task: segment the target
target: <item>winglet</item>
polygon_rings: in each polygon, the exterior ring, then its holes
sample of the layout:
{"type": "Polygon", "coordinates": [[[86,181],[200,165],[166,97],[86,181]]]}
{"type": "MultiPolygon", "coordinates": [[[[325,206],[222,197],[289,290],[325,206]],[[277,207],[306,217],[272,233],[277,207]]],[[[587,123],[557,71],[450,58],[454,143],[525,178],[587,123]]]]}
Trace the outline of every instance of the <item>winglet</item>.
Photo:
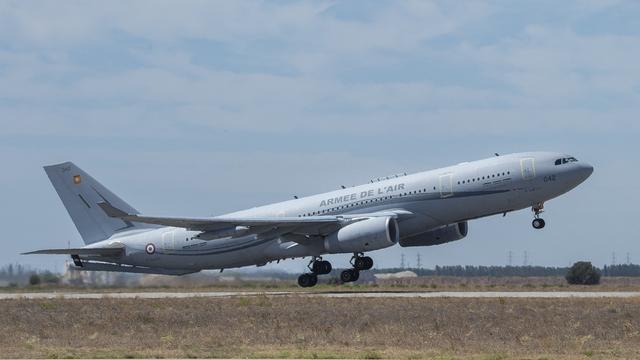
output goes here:
{"type": "Polygon", "coordinates": [[[129,214],[124,211],[113,206],[107,202],[99,202],[98,205],[109,217],[118,218],[125,218],[130,216],[130,214],[129,214]]]}

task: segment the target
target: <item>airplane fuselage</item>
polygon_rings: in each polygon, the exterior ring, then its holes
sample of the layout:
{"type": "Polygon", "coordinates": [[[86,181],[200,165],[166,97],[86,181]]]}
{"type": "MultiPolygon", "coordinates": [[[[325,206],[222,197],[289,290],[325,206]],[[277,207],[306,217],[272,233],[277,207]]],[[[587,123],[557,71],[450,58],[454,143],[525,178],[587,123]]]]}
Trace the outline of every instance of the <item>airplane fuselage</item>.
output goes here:
{"type": "MultiPolygon", "coordinates": [[[[353,187],[249,209],[224,215],[218,218],[304,217],[341,216],[392,211],[401,215],[397,218],[401,246],[405,240],[419,239],[421,235],[442,227],[474,219],[536,206],[567,192],[583,182],[593,171],[592,167],[565,154],[544,152],[533,152],[499,156],[409,175],[395,176],[353,187]]],[[[279,229],[265,229],[258,234],[225,237],[213,240],[204,240],[198,237],[201,232],[172,227],[157,227],[116,233],[109,239],[91,244],[87,247],[106,247],[118,244],[125,247],[125,256],[108,260],[116,263],[156,268],[189,270],[218,269],[264,264],[281,259],[323,255],[330,252],[323,240],[293,241],[279,229]]]]}

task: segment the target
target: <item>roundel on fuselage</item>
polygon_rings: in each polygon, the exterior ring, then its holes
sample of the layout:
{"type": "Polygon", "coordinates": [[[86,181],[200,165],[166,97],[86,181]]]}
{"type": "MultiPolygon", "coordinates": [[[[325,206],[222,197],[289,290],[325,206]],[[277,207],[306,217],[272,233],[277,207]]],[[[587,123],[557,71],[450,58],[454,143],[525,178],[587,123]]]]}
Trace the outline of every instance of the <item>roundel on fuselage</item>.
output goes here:
{"type": "Polygon", "coordinates": [[[155,253],[155,245],[151,243],[150,243],[145,246],[145,250],[147,254],[151,255],[155,253]]]}

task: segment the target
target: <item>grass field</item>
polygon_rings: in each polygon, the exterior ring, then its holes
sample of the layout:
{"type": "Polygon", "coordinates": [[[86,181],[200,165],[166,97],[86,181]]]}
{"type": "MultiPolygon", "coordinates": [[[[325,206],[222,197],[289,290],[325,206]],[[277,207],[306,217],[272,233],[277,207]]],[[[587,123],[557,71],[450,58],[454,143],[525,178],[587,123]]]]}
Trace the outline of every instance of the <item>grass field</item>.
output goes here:
{"type": "Polygon", "coordinates": [[[246,280],[231,278],[224,280],[213,277],[196,278],[180,277],[158,276],[149,278],[143,285],[134,287],[125,287],[49,285],[14,287],[0,287],[0,292],[28,292],[51,291],[96,292],[163,291],[258,291],[344,291],[363,290],[379,291],[384,290],[405,291],[640,291],[640,277],[603,277],[599,286],[572,286],[567,284],[565,279],[561,277],[460,277],[426,276],[422,277],[378,280],[374,283],[337,284],[328,277],[322,276],[317,287],[303,289],[298,286],[295,279],[283,280],[270,279],[264,280],[246,280]]]}
{"type": "Polygon", "coordinates": [[[200,298],[144,300],[129,299],[73,300],[4,300],[0,302],[0,356],[6,358],[38,357],[43,358],[99,357],[121,358],[144,357],[165,358],[169,357],[328,358],[375,358],[500,359],[518,358],[537,359],[640,358],[640,299],[403,299],[313,298],[287,296],[283,297],[246,297],[211,299],[200,298]]]}

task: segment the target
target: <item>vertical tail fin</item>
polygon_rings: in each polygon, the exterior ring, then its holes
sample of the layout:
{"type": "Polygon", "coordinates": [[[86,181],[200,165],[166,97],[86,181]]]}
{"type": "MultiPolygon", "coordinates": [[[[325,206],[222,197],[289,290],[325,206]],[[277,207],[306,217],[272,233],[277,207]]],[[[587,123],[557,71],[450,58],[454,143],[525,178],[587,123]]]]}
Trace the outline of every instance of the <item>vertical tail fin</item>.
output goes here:
{"type": "Polygon", "coordinates": [[[44,169],[80,234],[85,244],[89,244],[107,239],[117,232],[139,228],[146,228],[150,226],[143,224],[136,224],[107,216],[105,212],[96,204],[100,202],[107,202],[113,206],[129,213],[138,214],[136,210],[74,164],[70,162],[45,167],[44,169]]]}

